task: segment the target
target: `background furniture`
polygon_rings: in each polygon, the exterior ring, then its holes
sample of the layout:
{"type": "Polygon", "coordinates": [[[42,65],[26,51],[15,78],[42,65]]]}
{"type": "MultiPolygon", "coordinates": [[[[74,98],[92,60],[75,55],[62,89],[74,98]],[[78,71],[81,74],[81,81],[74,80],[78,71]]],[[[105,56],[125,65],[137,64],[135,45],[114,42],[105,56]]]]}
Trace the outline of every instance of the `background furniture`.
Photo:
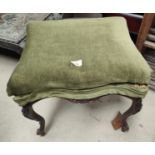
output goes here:
{"type": "Polygon", "coordinates": [[[26,27],[27,23],[31,20],[49,20],[60,19],[62,18],[62,14],[46,13],[7,13],[3,14],[0,14],[0,47],[1,51],[9,51],[17,54],[20,55],[24,46],[25,46],[26,32],[26,27]]]}
{"type": "Polygon", "coordinates": [[[144,51],[144,47],[148,47],[154,49],[155,49],[155,29],[153,28],[151,28],[154,18],[154,13],[145,13],[142,22],[138,35],[137,42],[136,40],[136,45],[139,50],[139,51],[143,52],[144,51]]]}
{"type": "Polygon", "coordinates": [[[155,14],[153,13],[148,14],[150,13],[146,14],[145,14],[141,25],[139,35],[138,33],[138,38],[136,44],[136,45],[140,52],[141,51],[143,55],[152,69],[153,71],[151,76],[151,80],[149,86],[152,90],[155,90],[155,20],[154,16],[155,14]]]}

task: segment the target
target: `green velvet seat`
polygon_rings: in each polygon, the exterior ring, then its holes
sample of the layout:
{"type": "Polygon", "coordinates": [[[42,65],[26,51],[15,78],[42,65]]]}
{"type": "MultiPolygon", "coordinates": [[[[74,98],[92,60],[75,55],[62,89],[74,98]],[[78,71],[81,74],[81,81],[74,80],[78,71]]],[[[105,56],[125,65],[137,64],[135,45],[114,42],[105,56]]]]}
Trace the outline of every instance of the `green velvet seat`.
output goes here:
{"type": "Polygon", "coordinates": [[[30,23],[27,27],[27,39],[26,46],[20,60],[11,76],[7,86],[7,91],[9,96],[14,96],[14,100],[20,105],[23,106],[30,102],[32,102],[49,97],[59,97],[79,100],[96,98],[97,97],[110,94],[118,94],[132,97],[143,98],[146,94],[148,90],[148,82],[149,84],[151,70],[135,46],[130,38],[126,22],[124,18],[120,17],[109,17],[111,18],[85,19],[74,19],[54,21],[35,21],[30,23]]]}

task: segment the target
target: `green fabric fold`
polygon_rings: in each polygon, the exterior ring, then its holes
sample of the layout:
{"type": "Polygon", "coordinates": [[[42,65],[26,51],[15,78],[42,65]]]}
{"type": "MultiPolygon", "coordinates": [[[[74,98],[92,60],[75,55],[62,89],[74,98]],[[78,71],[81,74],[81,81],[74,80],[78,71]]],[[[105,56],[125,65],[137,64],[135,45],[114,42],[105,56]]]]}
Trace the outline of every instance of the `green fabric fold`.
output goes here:
{"type": "Polygon", "coordinates": [[[24,106],[25,105],[29,102],[34,102],[41,99],[52,97],[57,97],[71,99],[79,100],[83,100],[95,98],[100,97],[106,95],[111,95],[115,94],[120,95],[131,97],[140,98],[144,98],[148,90],[148,88],[146,85],[142,85],[124,84],[121,84],[117,85],[111,85],[103,86],[95,88],[89,89],[77,90],[61,89],[47,90],[40,92],[33,92],[29,94],[25,95],[17,96],[14,97],[14,101],[18,103],[19,103],[20,106],[24,106]]]}

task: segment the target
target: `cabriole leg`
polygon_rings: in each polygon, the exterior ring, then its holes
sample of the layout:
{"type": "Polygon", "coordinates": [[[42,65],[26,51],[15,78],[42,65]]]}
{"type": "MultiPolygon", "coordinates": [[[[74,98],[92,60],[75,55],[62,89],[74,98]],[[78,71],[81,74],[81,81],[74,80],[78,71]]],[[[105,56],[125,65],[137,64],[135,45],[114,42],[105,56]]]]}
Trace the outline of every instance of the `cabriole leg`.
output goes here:
{"type": "Polygon", "coordinates": [[[45,121],[43,117],[38,114],[34,111],[32,106],[33,106],[34,103],[28,103],[27,105],[23,106],[22,111],[23,115],[27,118],[31,119],[32,120],[38,121],[40,125],[39,129],[37,129],[37,135],[39,135],[44,136],[45,134],[45,121]]]}
{"type": "Polygon", "coordinates": [[[132,104],[130,108],[124,113],[123,112],[122,117],[121,130],[124,132],[129,130],[129,127],[127,122],[127,118],[130,116],[135,114],[141,110],[142,106],[142,99],[140,98],[132,98],[132,104]]]}

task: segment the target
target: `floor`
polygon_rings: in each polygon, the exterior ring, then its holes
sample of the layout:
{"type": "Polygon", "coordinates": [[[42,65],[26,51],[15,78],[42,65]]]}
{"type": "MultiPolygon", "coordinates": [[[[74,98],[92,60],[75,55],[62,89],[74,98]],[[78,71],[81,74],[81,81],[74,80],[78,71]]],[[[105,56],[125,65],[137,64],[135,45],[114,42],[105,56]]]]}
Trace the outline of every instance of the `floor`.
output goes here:
{"type": "Polygon", "coordinates": [[[93,141],[97,142],[120,141],[155,141],[155,92],[150,90],[146,97],[143,101],[143,107],[140,113],[139,113],[134,116],[130,117],[128,121],[130,128],[128,132],[124,133],[119,130],[115,131],[111,125],[111,121],[116,115],[118,111],[124,112],[130,105],[130,100],[124,97],[116,96],[117,95],[104,97],[100,99],[95,103],[83,104],[72,104],[71,102],[60,99],[55,98],[51,98],[43,100],[39,102],[34,107],[37,112],[41,114],[45,118],[46,122],[46,128],[47,134],[43,137],[37,136],[35,133],[39,123],[29,120],[22,116],[21,112],[21,108],[17,104],[13,102],[12,98],[7,96],[6,91],[6,85],[9,78],[18,61],[16,58],[5,56],[0,53],[0,141],[73,141],[93,141]]]}

